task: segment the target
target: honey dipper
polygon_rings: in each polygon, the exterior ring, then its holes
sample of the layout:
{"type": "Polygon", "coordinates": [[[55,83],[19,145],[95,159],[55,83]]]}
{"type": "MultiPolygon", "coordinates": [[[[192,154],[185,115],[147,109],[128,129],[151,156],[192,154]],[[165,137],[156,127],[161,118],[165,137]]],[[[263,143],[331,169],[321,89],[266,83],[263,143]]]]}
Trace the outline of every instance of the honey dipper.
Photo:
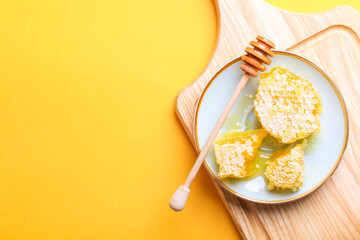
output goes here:
{"type": "Polygon", "coordinates": [[[268,55],[272,57],[276,54],[271,49],[275,47],[275,44],[269,40],[261,36],[257,36],[257,41],[250,41],[250,45],[254,48],[248,47],[245,48],[246,55],[242,56],[242,59],[245,63],[241,65],[241,68],[245,73],[240,80],[235,89],[230,99],[224,109],[216,124],[206,142],[187,178],[184,185],[179,186],[175,193],[173,195],[170,201],[170,207],[175,211],[181,211],[185,205],[190,192],[189,188],[192,183],[212,145],[237,99],[251,76],[258,77],[258,70],[264,72],[266,68],[263,63],[270,65],[271,61],[268,57],[268,55]]]}

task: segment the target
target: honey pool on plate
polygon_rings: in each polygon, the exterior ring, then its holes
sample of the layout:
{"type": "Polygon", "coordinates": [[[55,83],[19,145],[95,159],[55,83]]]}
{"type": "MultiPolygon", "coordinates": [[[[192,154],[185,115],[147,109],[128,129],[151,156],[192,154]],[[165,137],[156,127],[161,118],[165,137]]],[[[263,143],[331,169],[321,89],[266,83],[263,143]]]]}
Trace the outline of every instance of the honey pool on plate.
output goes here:
{"type": "MultiPolygon", "coordinates": [[[[222,130],[219,135],[223,134],[228,131],[245,131],[259,129],[262,127],[256,116],[254,112],[254,105],[255,95],[251,94],[245,94],[239,98],[239,101],[230,114],[224,124],[224,128],[222,130]]],[[[240,180],[249,180],[261,177],[263,178],[265,184],[269,181],[265,175],[266,163],[271,157],[276,150],[283,149],[290,145],[281,143],[275,138],[269,134],[263,139],[259,153],[255,157],[254,162],[256,169],[255,173],[250,176],[245,177],[240,180]]],[[[307,145],[304,150],[305,153],[308,153],[315,148],[320,135],[319,133],[314,133],[309,137],[307,139],[307,145]]],[[[227,181],[240,181],[237,179],[227,179],[227,181]]]]}
{"type": "Polygon", "coordinates": [[[232,126],[228,126],[231,130],[222,135],[218,135],[217,139],[214,144],[214,148],[216,157],[216,161],[219,165],[218,177],[222,178],[238,178],[251,177],[258,168],[265,168],[265,174],[269,190],[275,189],[280,190],[290,189],[296,191],[301,188],[305,177],[305,173],[304,154],[303,150],[306,145],[305,138],[320,131],[320,115],[322,106],[319,94],[310,81],[302,78],[296,75],[287,69],[280,66],[276,66],[269,71],[260,75],[255,101],[253,101],[253,95],[248,95],[248,101],[240,101],[239,105],[245,110],[239,113],[235,113],[230,117],[240,118],[241,120],[232,126]],[[259,161],[258,150],[262,143],[262,139],[268,134],[276,139],[269,138],[265,145],[269,150],[278,150],[269,156],[267,154],[268,161],[259,161]],[[246,127],[251,127],[251,123],[259,128],[259,123],[255,123],[258,118],[261,125],[261,130],[247,130],[246,127]],[[291,144],[303,139],[305,140],[300,143],[285,148],[279,143],[291,144]],[[250,112],[254,109],[257,118],[251,121],[247,121],[250,116],[250,112]],[[235,131],[233,127],[241,127],[240,131],[235,131]],[[259,137],[255,132],[260,132],[263,137],[259,137]]]}

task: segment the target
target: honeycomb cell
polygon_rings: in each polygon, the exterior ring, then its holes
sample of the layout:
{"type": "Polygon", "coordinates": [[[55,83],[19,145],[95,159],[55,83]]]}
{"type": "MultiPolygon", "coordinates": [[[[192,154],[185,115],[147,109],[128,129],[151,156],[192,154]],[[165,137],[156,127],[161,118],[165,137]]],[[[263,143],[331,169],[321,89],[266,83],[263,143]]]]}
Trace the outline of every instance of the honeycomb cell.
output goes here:
{"type": "Polygon", "coordinates": [[[304,154],[303,150],[306,145],[306,138],[301,143],[293,144],[284,149],[277,150],[272,157],[267,163],[265,174],[269,181],[268,186],[268,190],[277,189],[283,189],[281,190],[290,189],[295,191],[301,188],[305,177],[305,173],[304,154]]]}
{"type": "Polygon", "coordinates": [[[314,132],[320,131],[320,115],[322,107],[321,101],[318,93],[310,81],[303,79],[284,68],[280,67],[275,67],[267,73],[261,74],[258,89],[254,103],[255,109],[255,113],[264,128],[273,136],[283,143],[291,143],[304,138],[310,135],[314,132]]]}
{"type": "Polygon", "coordinates": [[[254,158],[255,158],[261,145],[262,140],[268,133],[263,129],[259,129],[257,130],[252,130],[244,132],[239,132],[231,131],[224,134],[218,137],[217,138],[214,143],[214,148],[216,159],[216,161],[219,165],[219,172],[218,174],[220,178],[243,178],[251,175],[255,173],[256,169],[254,158]]]}

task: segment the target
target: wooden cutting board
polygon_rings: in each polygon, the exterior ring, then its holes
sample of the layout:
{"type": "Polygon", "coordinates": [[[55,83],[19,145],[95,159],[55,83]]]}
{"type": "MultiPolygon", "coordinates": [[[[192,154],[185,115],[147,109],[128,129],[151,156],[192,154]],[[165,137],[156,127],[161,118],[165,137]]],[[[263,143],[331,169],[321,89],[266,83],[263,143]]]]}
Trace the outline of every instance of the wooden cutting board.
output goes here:
{"type": "Polygon", "coordinates": [[[346,6],[342,6],[323,12],[312,14],[302,14],[285,11],[272,6],[261,0],[219,0],[215,2],[218,14],[218,41],[212,57],[208,65],[198,78],[178,93],[176,101],[176,112],[191,141],[194,143],[194,118],[196,102],[204,88],[218,70],[230,61],[244,54],[245,46],[258,35],[262,35],[277,43],[277,49],[287,49],[308,58],[327,72],[336,83],[343,95],[349,112],[350,130],[348,145],[340,165],[331,178],[319,189],[309,196],[294,202],[276,205],[257,204],[240,199],[223,189],[213,180],[217,190],[231,215],[241,235],[246,239],[360,239],[360,112],[358,108],[360,104],[360,40],[358,36],[360,32],[360,14],[353,8],[346,6]]]}

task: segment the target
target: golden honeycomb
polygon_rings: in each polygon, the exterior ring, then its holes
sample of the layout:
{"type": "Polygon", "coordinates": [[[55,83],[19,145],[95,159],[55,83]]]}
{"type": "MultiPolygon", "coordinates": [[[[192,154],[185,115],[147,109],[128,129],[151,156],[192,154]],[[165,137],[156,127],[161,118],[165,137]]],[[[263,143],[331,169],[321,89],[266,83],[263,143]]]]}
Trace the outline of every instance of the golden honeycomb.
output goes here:
{"type": "Polygon", "coordinates": [[[318,93],[310,81],[305,80],[286,69],[281,67],[275,67],[267,73],[261,74],[258,89],[254,103],[255,107],[255,113],[264,128],[273,136],[283,143],[291,143],[304,138],[315,132],[320,131],[320,115],[322,107],[321,101],[318,93]]]}
{"type": "Polygon", "coordinates": [[[306,139],[299,143],[295,143],[291,145],[284,149],[280,149],[275,152],[270,160],[267,161],[267,165],[266,169],[265,174],[269,181],[268,186],[268,190],[277,189],[283,189],[281,190],[290,189],[295,191],[301,188],[304,180],[305,174],[304,154],[303,150],[306,145],[306,139]]]}
{"type": "Polygon", "coordinates": [[[219,165],[219,172],[218,174],[220,178],[242,178],[254,174],[256,170],[256,166],[254,159],[256,156],[261,145],[262,140],[268,133],[263,129],[259,129],[257,130],[252,130],[244,132],[239,132],[231,131],[217,137],[214,143],[214,148],[216,159],[216,161],[219,165]]]}

